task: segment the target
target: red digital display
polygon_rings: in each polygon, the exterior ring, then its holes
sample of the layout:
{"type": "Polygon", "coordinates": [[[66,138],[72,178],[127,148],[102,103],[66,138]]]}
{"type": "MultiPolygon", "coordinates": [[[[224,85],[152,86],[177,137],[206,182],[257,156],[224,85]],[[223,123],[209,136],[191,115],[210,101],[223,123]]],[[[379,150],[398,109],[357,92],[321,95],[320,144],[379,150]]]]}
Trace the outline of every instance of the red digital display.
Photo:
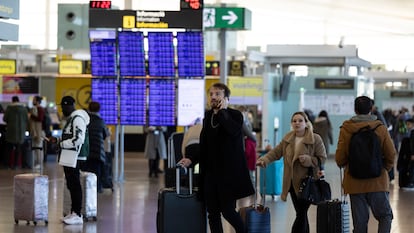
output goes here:
{"type": "Polygon", "coordinates": [[[89,7],[93,9],[111,9],[111,1],[90,1],[89,7]]]}
{"type": "Polygon", "coordinates": [[[182,4],[181,5],[185,7],[183,8],[190,8],[188,9],[198,10],[202,8],[202,0],[182,0],[182,4]]]}

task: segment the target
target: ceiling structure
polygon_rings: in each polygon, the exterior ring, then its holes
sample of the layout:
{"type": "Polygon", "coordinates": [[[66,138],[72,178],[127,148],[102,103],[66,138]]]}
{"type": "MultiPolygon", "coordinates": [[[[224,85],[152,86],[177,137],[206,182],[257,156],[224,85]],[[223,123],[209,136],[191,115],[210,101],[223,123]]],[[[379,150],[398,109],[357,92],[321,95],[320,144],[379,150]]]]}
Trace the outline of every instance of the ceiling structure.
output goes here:
{"type": "Polygon", "coordinates": [[[252,11],[252,31],[239,32],[238,43],[240,49],[250,46],[260,46],[264,52],[267,44],[338,44],[341,40],[344,44],[357,45],[360,57],[376,64],[385,64],[387,70],[414,71],[414,1],[406,0],[254,0],[237,0],[215,1],[204,0],[206,4],[225,4],[232,6],[245,7],[252,11]]]}
{"type": "MultiPolygon", "coordinates": [[[[388,70],[405,71],[414,71],[414,1],[410,0],[253,0],[204,0],[205,5],[222,4],[247,8],[252,11],[252,31],[238,31],[237,36],[237,50],[245,50],[249,46],[260,46],[262,51],[266,52],[266,46],[270,44],[329,44],[338,45],[341,41],[347,45],[357,45],[359,57],[375,64],[383,64],[388,70]]],[[[20,0],[20,37],[19,44],[31,45],[38,49],[56,49],[57,19],[57,3],[88,3],[88,0],[50,0],[42,1],[20,0]],[[32,26],[33,19],[36,19],[36,27],[32,26]]],[[[141,0],[113,0],[112,3],[121,9],[132,2],[141,0]]]]}

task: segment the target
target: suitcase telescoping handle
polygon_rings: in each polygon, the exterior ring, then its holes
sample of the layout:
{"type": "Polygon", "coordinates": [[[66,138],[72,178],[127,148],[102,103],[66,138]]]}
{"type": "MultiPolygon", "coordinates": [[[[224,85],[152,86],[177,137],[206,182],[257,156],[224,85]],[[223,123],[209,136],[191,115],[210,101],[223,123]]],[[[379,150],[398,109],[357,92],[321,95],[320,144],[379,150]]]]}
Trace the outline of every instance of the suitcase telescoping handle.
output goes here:
{"type": "Polygon", "coordinates": [[[181,169],[184,169],[186,172],[184,173],[188,173],[189,179],[189,194],[191,195],[193,191],[193,180],[192,167],[188,168],[188,172],[187,169],[187,168],[178,164],[176,166],[176,193],[179,194],[180,194],[180,179],[181,169]]]}
{"type": "MultiPolygon", "coordinates": [[[[256,167],[255,171],[254,186],[255,191],[254,202],[254,208],[256,208],[258,204],[257,202],[258,190],[257,188],[258,182],[257,183],[258,177],[258,169],[263,169],[263,172],[260,174],[263,174],[263,193],[265,193],[260,195],[262,200],[262,205],[265,206],[266,200],[265,196],[266,192],[266,170],[267,169],[263,168],[256,167]]],[[[261,178],[262,180],[262,177],[260,177],[261,178]]]]}

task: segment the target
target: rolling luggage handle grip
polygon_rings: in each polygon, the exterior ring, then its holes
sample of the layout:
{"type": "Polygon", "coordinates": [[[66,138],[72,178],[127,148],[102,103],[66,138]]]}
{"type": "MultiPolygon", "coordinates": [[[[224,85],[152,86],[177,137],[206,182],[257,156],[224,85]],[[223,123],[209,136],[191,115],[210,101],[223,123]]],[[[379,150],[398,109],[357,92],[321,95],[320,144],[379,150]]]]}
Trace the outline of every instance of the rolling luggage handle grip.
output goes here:
{"type": "Polygon", "coordinates": [[[180,194],[180,171],[181,169],[185,169],[186,172],[184,173],[188,173],[189,179],[189,194],[191,195],[193,192],[193,179],[192,168],[188,168],[188,172],[187,169],[187,168],[178,164],[176,166],[176,193],[179,194],[180,194]]]}

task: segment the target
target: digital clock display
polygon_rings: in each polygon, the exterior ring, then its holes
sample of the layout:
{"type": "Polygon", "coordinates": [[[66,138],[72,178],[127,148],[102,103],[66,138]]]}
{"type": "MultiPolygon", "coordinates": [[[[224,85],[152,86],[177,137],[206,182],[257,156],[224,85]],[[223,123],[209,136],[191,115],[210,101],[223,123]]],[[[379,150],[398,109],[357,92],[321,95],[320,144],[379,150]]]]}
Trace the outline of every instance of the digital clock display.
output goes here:
{"type": "Polygon", "coordinates": [[[149,45],[148,53],[149,75],[155,77],[175,77],[174,57],[173,34],[170,32],[148,32],[148,47],[149,45]]]}
{"type": "Polygon", "coordinates": [[[146,121],[146,79],[122,78],[120,81],[120,100],[122,108],[120,110],[120,117],[121,125],[145,125],[146,121]]]}
{"type": "Polygon", "coordinates": [[[177,45],[178,67],[178,77],[203,77],[205,70],[204,52],[203,37],[202,32],[177,32],[177,45]]]}
{"type": "Polygon", "coordinates": [[[93,78],[91,84],[92,96],[92,100],[100,103],[101,108],[100,113],[101,117],[103,118],[106,124],[115,125],[117,124],[117,86],[116,79],[110,78],[93,78]]]}
{"type": "Polygon", "coordinates": [[[149,125],[154,126],[171,126],[175,125],[175,102],[176,97],[175,90],[175,79],[149,79],[149,110],[148,114],[149,118],[149,125]]]}
{"type": "Polygon", "coordinates": [[[124,32],[119,32],[118,36],[119,48],[119,54],[120,76],[146,76],[145,67],[144,40],[144,36],[142,32],[122,31],[124,32]]]}
{"type": "Polygon", "coordinates": [[[111,9],[111,1],[90,1],[89,4],[89,8],[94,9],[111,9]]]}

